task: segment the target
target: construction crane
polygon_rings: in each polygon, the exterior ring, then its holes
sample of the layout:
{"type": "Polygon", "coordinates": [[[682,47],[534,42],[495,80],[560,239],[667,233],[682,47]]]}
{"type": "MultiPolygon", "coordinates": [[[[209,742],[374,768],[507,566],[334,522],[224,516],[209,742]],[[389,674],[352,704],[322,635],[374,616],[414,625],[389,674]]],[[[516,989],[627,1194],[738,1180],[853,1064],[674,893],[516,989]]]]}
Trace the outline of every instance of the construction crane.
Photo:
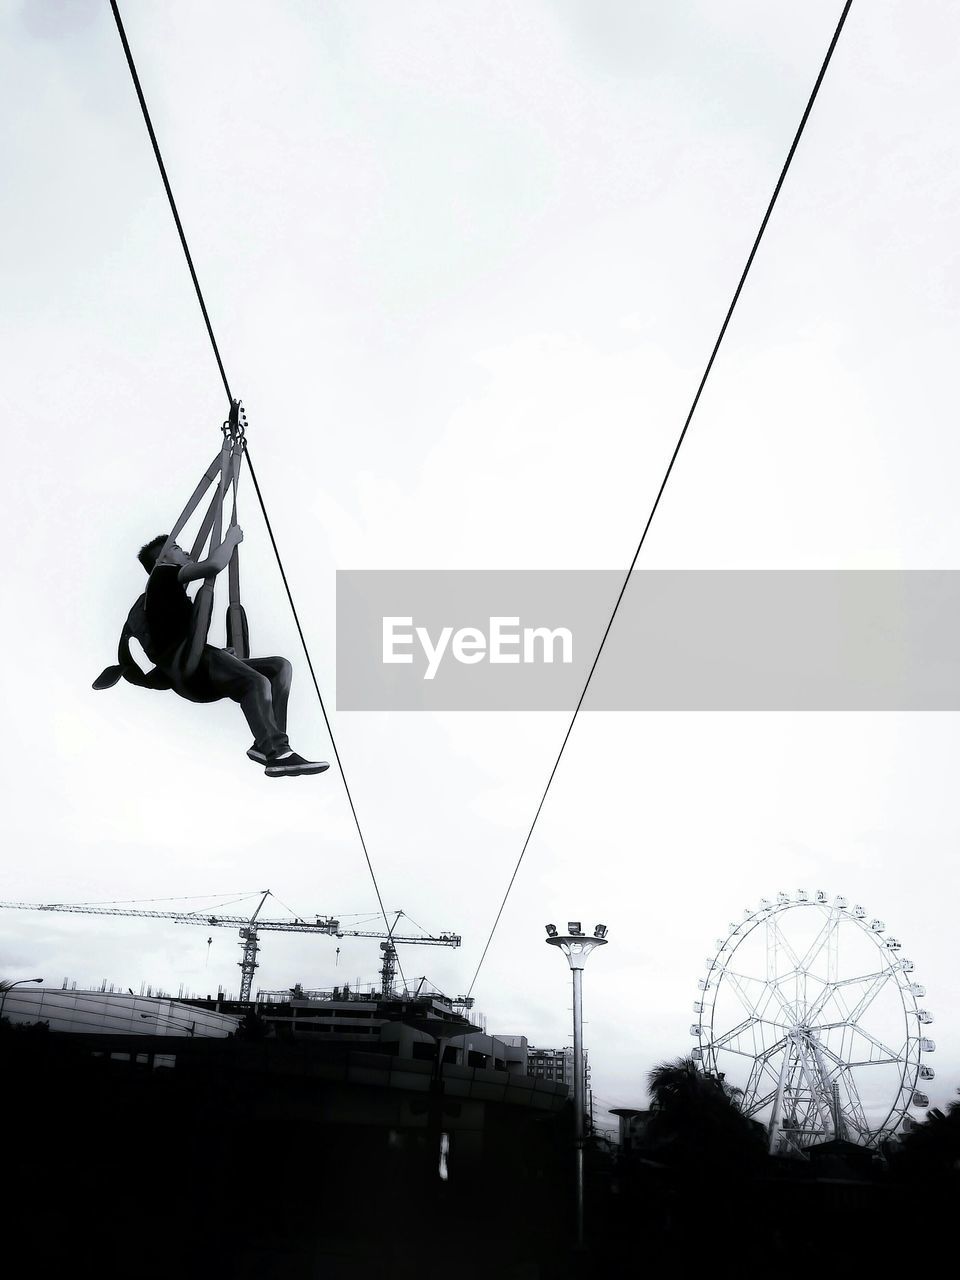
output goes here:
{"type": "Polygon", "coordinates": [[[262,931],[320,934],[337,937],[382,938],[381,992],[386,998],[392,994],[398,964],[396,945],[431,945],[457,947],[461,944],[461,936],[448,932],[432,935],[401,936],[393,933],[403,913],[398,911],[389,932],[341,928],[338,919],[317,915],[311,920],[295,917],[291,919],[264,919],[259,914],[271,892],[266,889],[251,917],[229,915],[200,911],[188,912],[105,907],[94,905],[55,903],[46,904],[0,901],[0,909],[30,910],[119,917],[162,919],[190,925],[238,928],[243,958],[237,963],[241,971],[240,1002],[250,1002],[254,975],[258,967],[259,935],[262,931]]]}

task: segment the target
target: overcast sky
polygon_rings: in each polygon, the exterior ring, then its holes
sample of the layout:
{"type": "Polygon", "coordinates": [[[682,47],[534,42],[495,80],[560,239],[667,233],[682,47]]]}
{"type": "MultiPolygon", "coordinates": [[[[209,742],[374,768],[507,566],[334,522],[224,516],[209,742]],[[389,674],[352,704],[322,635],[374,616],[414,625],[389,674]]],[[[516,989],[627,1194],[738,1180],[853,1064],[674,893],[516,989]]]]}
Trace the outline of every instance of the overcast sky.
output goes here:
{"type": "MultiPolygon", "coordinates": [[[[404,971],[453,993],[467,988],[567,722],[564,714],[335,713],[336,569],[623,568],[628,562],[842,6],[821,0],[530,0],[508,3],[126,0],[125,21],[232,385],[248,407],[250,443],[387,907],[464,936],[461,950],[406,949],[404,971]]],[[[297,912],[372,916],[376,901],[338,776],[270,783],[244,758],[248,733],[234,705],[198,706],[128,687],[91,692],[143,580],[135,550],[171,522],[218,444],[224,397],[106,0],[7,0],[0,8],[4,459],[0,516],[6,553],[3,772],[7,900],[221,899],[268,887],[297,912]]],[[[859,0],[849,20],[730,332],[643,554],[646,568],[960,568],[955,385],[960,269],[957,247],[960,9],[946,0],[859,0]]],[[[779,889],[820,888],[860,901],[902,939],[936,1017],[933,1102],[950,1102],[960,1081],[956,964],[957,714],[603,714],[580,719],[474,992],[490,1028],[556,1047],[569,1037],[568,971],[542,940],[545,920],[607,922],[610,944],[589,963],[584,996],[595,1092],[604,1105],[637,1104],[650,1067],[688,1051],[697,979],[725,923],[779,889]]],[[[236,991],[236,936],[156,923],[6,912],[0,915],[0,973],[236,991]]],[[[331,755],[262,522],[249,492],[243,511],[245,588],[255,651],[287,653],[296,665],[290,736],[302,753],[331,755]]],[[[258,978],[264,989],[377,978],[377,944],[324,939],[266,935],[258,978]]]]}

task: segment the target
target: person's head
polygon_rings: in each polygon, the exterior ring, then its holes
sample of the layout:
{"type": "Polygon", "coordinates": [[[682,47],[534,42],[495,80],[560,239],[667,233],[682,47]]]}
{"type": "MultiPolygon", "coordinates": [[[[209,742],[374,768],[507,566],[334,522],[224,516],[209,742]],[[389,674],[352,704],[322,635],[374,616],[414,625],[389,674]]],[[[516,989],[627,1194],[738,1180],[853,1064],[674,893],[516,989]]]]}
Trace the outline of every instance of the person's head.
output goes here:
{"type": "Polygon", "coordinates": [[[160,534],[142,546],[137,557],[146,572],[151,573],[167,539],[167,534],[160,534]]]}
{"type": "MultiPolygon", "coordinates": [[[[159,558],[169,535],[163,534],[156,537],[142,547],[138,554],[138,559],[147,573],[151,573],[159,558]]],[[[183,565],[189,563],[189,557],[176,543],[172,543],[164,555],[164,562],[179,565],[183,565]]]]}

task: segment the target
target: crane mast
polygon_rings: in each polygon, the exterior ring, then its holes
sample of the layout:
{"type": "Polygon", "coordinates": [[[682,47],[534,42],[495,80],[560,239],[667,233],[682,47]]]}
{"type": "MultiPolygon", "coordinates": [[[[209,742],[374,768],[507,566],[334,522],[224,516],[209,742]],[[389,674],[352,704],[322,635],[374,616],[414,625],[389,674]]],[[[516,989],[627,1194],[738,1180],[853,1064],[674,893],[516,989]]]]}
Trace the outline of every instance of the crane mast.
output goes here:
{"type": "Polygon", "coordinates": [[[382,995],[389,996],[393,991],[398,962],[395,944],[414,945],[460,946],[461,936],[448,932],[432,935],[399,936],[394,931],[403,913],[398,911],[389,932],[341,929],[339,920],[333,917],[316,915],[311,921],[298,917],[280,920],[260,917],[260,912],[271,894],[267,889],[251,916],[222,915],[207,911],[186,912],[107,907],[79,904],[0,901],[0,909],[31,910],[77,914],[171,920],[177,923],[210,927],[234,927],[238,928],[242,957],[238,964],[241,971],[240,1002],[251,1002],[254,974],[258,967],[259,935],[262,931],[310,933],[337,937],[380,938],[383,957],[380,973],[382,995]]]}

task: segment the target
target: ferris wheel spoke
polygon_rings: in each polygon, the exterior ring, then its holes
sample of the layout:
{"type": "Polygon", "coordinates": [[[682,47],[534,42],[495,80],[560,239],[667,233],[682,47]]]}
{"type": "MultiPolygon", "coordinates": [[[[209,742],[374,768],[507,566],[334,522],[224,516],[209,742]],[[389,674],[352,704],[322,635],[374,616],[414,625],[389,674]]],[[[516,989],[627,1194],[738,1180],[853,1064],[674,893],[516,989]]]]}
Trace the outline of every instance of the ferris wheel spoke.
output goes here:
{"type": "Polygon", "coordinates": [[[791,1027],[796,1019],[794,1008],[779,986],[771,986],[764,1008],[764,1015],[772,1005],[772,1013],[780,1013],[786,1020],[782,1023],[777,1023],[774,1018],[768,1016],[766,1020],[771,1022],[775,1025],[782,1025],[786,1027],[791,1027]]]}
{"type": "Polygon", "coordinates": [[[719,1052],[734,1052],[758,1060],[778,1051],[784,1041],[784,1033],[790,1030],[789,1026],[754,1016],[744,1020],[732,1028],[714,1037],[709,1044],[709,1049],[715,1054],[719,1052]],[[774,1034],[773,1039],[767,1034],[771,1029],[774,1034]]]}
{"type": "Polygon", "coordinates": [[[713,1039],[711,1042],[713,1048],[717,1049],[725,1047],[729,1041],[743,1034],[754,1025],[756,1019],[751,1016],[746,1019],[732,1029],[713,1039]]]}
{"type": "Polygon", "coordinates": [[[842,1054],[842,1047],[840,1053],[835,1052],[828,1045],[821,1042],[819,1046],[821,1055],[826,1059],[832,1062],[837,1069],[835,1074],[839,1076],[850,1065],[842,1054]]]}
{"type": "Polygon", "coordinates": [[[899,1066],[903,1063],[905,1054],[888,1051],[891,1056],[883,1057],[873,1057],[866,1059],[856,1059],[833,1052],[828,1046],[821,1044],[821,1052],[837,1065],[837,1075],[857,1069],[875,1066],[884,1066],[895,1065],[899,1066]]]}
{"type": "Polygon", "coordinates": [[[767,1062],[780,1053],[785,1042],[786,1037],[776,1029],[774,1037],[768,1042],[767,1037],[764,1032],[764,1027],[758,1024],[759,1037],[758,1035],[759,1044],[755,1046],[755,1050],[758,1062],[767,1062]]]}
{"type": "Polygon", "coordinates": [[[848,1006],[845,997],[847,991],[853,984],[848,982],[844,984],[844,992],[838,990],[833,993],[837,1009],[845,1023],[852,1024],[857,1023],[892,977],[892,973],[886,972],[858,979],[859,984],[867,984],[854,1005],[848,1006]]]}
{"type": "Polygon", "coordinates": [[[763,1074],[763,1063],[761,1059],[755,1058],[751,1065],[743,1092],[739,1103],[741,1110],[747,1111],[751,1105],[763,1074]]]}
{"type": "Polygon", "coordinates": [[[794,973],[800,968],[800,962],[796,953],[780,926],[775,916],[769,916],[766,921],[768,932],[768,941],[772,941],[772,956],[768,947],[767,975],[768,980],[777,981],[779,977],[776,963],[778,952],[782,949],[790,960],[794,973]],[[773,972],[769,972],[772,966],[773,972]]]}
{"type": "Polygon", "coordinates": [[[727,1044],[723,1046],[723,1053],[745,1058],[755,1062],[759,1060],[756,1050],[750,1050],[733,1047],[732,1045],[727,1044]]]}
{"type": "Polygon", "coordinates": [[[753,1062],[760,1062],[777,1049],[775,1045],[765,1048],[759,1046],[756,1042],[743,1044],[738,1041],[729,1040],[721,1045],[715,1044],[711,1046],[715,1054],[719,1053],[728,1054],[748,1059],[753,1062]]]}
{"type": "Polygon", "coordinates": [[[762,988],[761,997],[767,985],[763,980],[742,975],[727,969],[723,976],[729,979],[732,988],[747,1014],[751,1017],[755,1016],[757,1008],[757,1002],[750,999],[746,986],[747,983],[760,983],[762,988]]]}
{"type": "Polygon", "coordinates": [[[893,1066],[902,1067],[905,1055],[896,1053],[892,1051],[887,1051],[888,1056],[872,1056],[868,1058],[855,1058],[851,1047],[850,1055],[842,1060],[843,1069],[858,1070],[876,1066],[893,1066]]]}
{"type": "Polygon", "coordinates": [[[782,1043],[784,1033],[789,1033],[792,1028],[793,1024],[782,1022],[769,1018],[765,1018],[757,1017],[757,1026],[774,1028],[780,1034],[778,1043],[782,1043]]]}
{"type": "Polygon", "coordinates": [[[749,1117],[761,1112],[775,1101],[778,1091],[776,1085],[771,1091],[764,1095],[749,1103],[745,1103],[741,1109],[744,1114],[749,1117]]]}
{"type": "Polygon", "coordinates": [[[852,1069],[858,1069],[876,1066],[893,1065],[900,1065],[902,1059],[898,1057],[890,1057],[886,1058],[878,1058],[856,1061],[852,1061],[845,1065],[852,1069]]]}
{"type": "Polygon", "coordinates": [[[889,971],[876,976],[861,996],[859,1001],[850,1012],[850,1022],[858,1022],[893,975],[889,971]]]}
{"type": "Polygon", "coordinates": [[[861,1107],[848,1104],[846,1107],[841,1105],[840,1110],[842,1122],[848,1134],[852,1130],[858,1139],[862,1140],[869,1139],[873,1131],[861,1107]]]}
{"type": "Polygon", "coordinates": [[[757,1058],[758,1078],[766,1071],[775,1081],[779,1082],[781,1071],[780,1066],[776,1065],[781,1057],[787,1041],[785,1037],[773,1045],[757,1058]]]}
{"type": "Polygon", "coordinates": [[[823,991],[810,1007],[808,1014],[808,1021],[813,1022],[820,1016],[831,998],[835,999],[838,1009],[844,1017],[859,1016],[856,1005],[852,1011],[847,1008],[842,994],[847,988],[861,984],[877,984],[875,989],[870,985],[860,1000],[866,999],[862,1012],[875,997],[883,983],[895,976],[889,969],[825,983],[823,991]]]}
{"type": "Polygon", "coordinates": [[[797,967],[807,972],[812,968],[813,964],[829,941],[836,929],[836,920],[831,916],[826,919],[823,926],[816,936],[802,959],[797,961],[797,967]]]}
{"type": "Polygon", "coordinates": [[[786,1043],[782,1040],[776,1045],[769,1050],[757,1056],[752,1065],[741,1103],[741,1110],[749,1115],[761,1110],[777,1095],[779,1089],[781,1070],[773,1063],[774,1053],[786,1043]],[[760,1089],[765,1077],[769,1077],[772,1087],[771,1092],[758,1099],[756,1095],[760,1089]]]}
{"type": "Polygon", "coordinates": [[[856,1082],[852,1073],[846,1065],[841,1075],[847,1093],[848,1103],[848,1108],[844,1110],[844,1118],[852,1122],[854,1126],[862,1136],[869,1132],[869,1125],[856,1082]]]}
{"type": "Polygon", "coordinates": [[[749,1027],[744,1023],[739,1029],[739,1035],[735,1041],[729,1032],[722,1039],[722,1043],[718,1040],[712,1042],[710,1048],[716,1057],[717,1053],[730,1054],[747,1058],[761,1066],[765,1063],[782,1048],[785,1038],[781,1037],[776,1041],[768,1045],[758,1042],[756,1035],[751,1035],[748,1047],[744,1047],[739,1041],[741,1036],[745,1036],[747,1030],[755,1031],[757,1026],[749,1027]]]}
{"type": "Polygon", "coordinates": [[[822,1013],[829,1000],[836,997],[836,984],[832,983],[827,983],[820,995],[810,1006],[807,1012],[806,1018],[809,1023],[815,1023],[822,1013]]]}
{"type": "Polygon", "coordinates": [[[779,986],[781,982],[792,978],[796,975],[792,972],[773,980],[740,973],[727,968],[723,975],[730,978],[732,986],[745,1010],[750,1014],[764,1014],[771,1003],[776,1004],[787,1017],[790,1026],[796,1021],[794,1008],[779,986]],[[751,1000],[748,988],[750,984],[760,988],[755,1000],[751,1000]]]}
{"type": "MultiPolygon", "coordinates": [[[[853,1037],[858,1035],[869,1042],[872,1045],[886,1055],[888,1059],[899,1061],[902,1055],[890,1047],[877,1037],[863,1028],[855,1025],[850,1027],[849,1029],[853,1037]]],[[[843,1024],[834,1024],[834,1026],[843,1026],[843,1024]]],[[[821,1028],[821,1030],[833,1028],[828,1027],[821,1028]]]]}
{"type": "MultiPolygon", "coordinates": [[[[792,1027],[798,1019],[798,1006],[797,1002],[791,1002],[778,983],[773,992],[777,1003],[781,1010],[788,1020],[788,1024],[792,1027]]],[[[790,974],[791,979],[796,975],[790,974]]],[[[802,1001],[799,1006],[802,1007],[802,1001]]]]}
{"type": "Polygon", "coordinates": [[[870,981],[879,977],[889,977],[894,976],[890,970],[885,969],[872,973],[855,976],[849,978],[838,980],[830,984],[834,988],[840,988],[862,982],[870,981]]]}

